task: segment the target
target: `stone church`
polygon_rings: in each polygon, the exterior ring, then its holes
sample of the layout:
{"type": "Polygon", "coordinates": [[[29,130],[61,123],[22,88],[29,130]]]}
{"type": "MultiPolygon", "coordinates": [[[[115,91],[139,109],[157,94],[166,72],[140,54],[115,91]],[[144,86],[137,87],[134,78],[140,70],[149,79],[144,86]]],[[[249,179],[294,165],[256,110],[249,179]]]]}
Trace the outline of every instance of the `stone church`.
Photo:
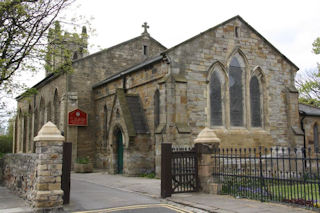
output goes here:
{"type": "Polygon", "coordinates": [[[80,157],[88,156],[96,167],[105,169],[111,173],[122,173],[126,175],[134,175],[151,172],[160,173],[161,143],[168,142],[178,146],[192,146],[197,135],[206,127],[211,128],[221,141],[220,147],[243,147],[304,146],[304,139],[300,123],[298,103],[298,93],[295,87],[294,80],[298,67],[285,56],[244,20],[240,16],[236,16],[168,49],[149,35],[148,26],[144,24],[144,32],[137,37],[90,55],[77,54],[72,63],[73,73],[47,73],[46,77],[33,87],[39,92],[32,97],[17,96],[18,108],[15,129],[14,152],[33,152],[33,138],[45,122],[52,121],[63,132],[67,142],[72,142],[72,156],[73,162],[80,157]],[[83,125],[70,125],[69,121],[70,111],[79,110],[86,114],[87,123],[83,125]]]}

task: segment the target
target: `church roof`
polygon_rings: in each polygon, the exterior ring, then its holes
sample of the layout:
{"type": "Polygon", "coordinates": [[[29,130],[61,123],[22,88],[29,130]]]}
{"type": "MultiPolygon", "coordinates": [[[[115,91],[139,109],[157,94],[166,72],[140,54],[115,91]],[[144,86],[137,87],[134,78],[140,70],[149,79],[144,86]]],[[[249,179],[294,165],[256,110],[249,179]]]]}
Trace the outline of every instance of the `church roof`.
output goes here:
{"type": "Polygon", "coordinates": [[[279,54],[290,64],[297,70],[299,70],[299,68],[290,60],[284,55],[274,46],[265,38],[257,31],[242,18],[241,16],[237,15],[211,28],[205,31],[178,44],[162,52],[162,54],[165,54],[171,51],[184,44],[193,40],[210,31],[217,29],[217,28],[226,24],[236,19],[238,19],[242,22],[248,26],[248,28],[258,35],[261,39],[265,42],[279,54]]]}
{"type": "MultiPolygon", "coordinates": [[[[84,57],[78,59],[73,61],[74,62],[82,61],[83,60],[91,57],[97,55],[107,52],[118,47],[134,41],[139,39],[145,36],[146,35],[141,35],[137,37],[131,39],[115,45],[110,47],[94,53],[84,57]]],[[[166,47],[156,40],[149,35],[147,36],[154,42],[158,44],[165,49],[167,49],[166,47]]]]}
{"type": "Polygon", "coordinates": [[[143,134],[148,133],[148,129],[146,121],[144,115],[144,110],[142,106],[139,95],[131,95],[127,94],[126,96],[126,100],[128,105],[129,111],[130,111],[134,127],[136,131],[136,133],[141,134],[143,134]]]}
{"type": "MultiPolygon", "coordinates": [[[[120,46],[134,41],[146,36],[144,33],[141,35],[131,39],[115,45],[97,52],[89,55],[72,61],[72,63],[78,62],[91,57],[97,55],[107,52],[120,46]]],[[[33,88],[39,89],[40,88],[52,80],[60,75],[60,73],[50,73],[43,79],[32,87],[33,88]]],[[[148,34],[147,35],[149,38],[151,40],[156,43],[160,46],[165,49],[168,49],[159,42],[153,38],[148,34]]],[[[14,99],[18,100],[22,98],[24,93],[23,93],[18,96],[14,99]]],[[[144,66],[145,63],[148,62],[152,61],[153,57],[152,59],[146,61],[138,64],[138,65],[142,64],[144,66]]],[[[110,77],[109,78],[116,76],[114,75],[110,77]]],[[[161,57],[159,56],[158,56],[154,58],[161,57]]],[[[96,85],[93,85],[93,89],[95,86],[96,85]]],[[[97,83],[98,84],[101,82],[97,83]]]]}
{"type": "Polygon", "coordinates": [[[122,76],[127,74],[138,70],[146,66],[154,63],[159,61],[163,59],[163,57],[162,55],[158,55],[145,61],[141,63],[139,63],[131,67],[120,72],[109,77],[104,80],[97,83],[92,86],[92,88],[96,88],[114,80],[121,77],[122,76]]]}
{"type": "Polygon", "coordinates": [[[129,94],[125,93],[123,89],[118,88],[116,91],[117,98],[119,102],[120,107],[123,114],[122,114],[129,136],[136,136],[136,134],[148,134],[149,132],[144,111],[141,100],[139,95],[135,94],[129,94]]]}
{"type": "Polygon", "coordinates": [[[303,115],[312,116],[320,116],[320,108],[315,107],[310,105],[299,103],[299,113],[303,115]]]}

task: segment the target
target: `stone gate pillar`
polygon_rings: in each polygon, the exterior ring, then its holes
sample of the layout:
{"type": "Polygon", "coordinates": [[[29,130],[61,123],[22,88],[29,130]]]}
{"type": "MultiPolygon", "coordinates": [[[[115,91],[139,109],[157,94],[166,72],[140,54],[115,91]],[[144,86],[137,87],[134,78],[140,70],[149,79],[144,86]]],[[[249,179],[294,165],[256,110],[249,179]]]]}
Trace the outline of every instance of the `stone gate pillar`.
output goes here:
{"type": "Polygon", "coordinates": [[[201,131],[197,137],[194,142],[197,144],[201,144],[197,150],[198,154],[198,176],[200,184],[200,190],[207,193],[217,194],[220,190],[220,185],[216,183],[214,183],[212,174],[213,172],[213,168],[214,162],[212,158],[211,158],[213,151],[213,149],[217,149],[218,148],[220,144],[220,140],[216,135],[213,130],[206,127],[201,131]]]}
{"type": "Polygon", "coordinates": [[[62,195],[63,197],[63,192],[61,189],[62,161],[63,153],[63,147],[64,137],[60,133],[60,132],[54,124],[48,121],[41,129],[38,134],[34,139],[34,141],[36,144],[37,166],[37,175],[36,182],[34,188],[35,197],[32,204],[34,208],[39,209],[46,209],[50,210],[62,208],[63,202],[62,195]]]}

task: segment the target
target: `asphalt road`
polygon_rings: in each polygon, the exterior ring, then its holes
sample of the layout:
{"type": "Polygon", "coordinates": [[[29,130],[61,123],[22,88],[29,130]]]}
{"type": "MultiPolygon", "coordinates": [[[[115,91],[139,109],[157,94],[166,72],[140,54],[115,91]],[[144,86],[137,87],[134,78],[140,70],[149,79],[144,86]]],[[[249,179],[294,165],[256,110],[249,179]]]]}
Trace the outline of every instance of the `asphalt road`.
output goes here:
{"type": "Polygon", "coordinates": [[[148,204],[146,205],[141,205],[129,206],[114,208],[103,209],[99,210],[88,211],[84,211],[74,212],[77,213],[106,213],[110,212],[117,213],[191,213],[191,212],[184,210],[181,209],[171,205],[165,204],[148,204]]]}
{"type": "Polygon", "coordinates": [[[173,206],[165,204],[161,204],[160,201],[151,197],[138,194],[108,187],[84,181],[76,180],[73,179],[71,182],[71,187],[70,204],[64,206],[65,212],[76,212],[99,213],[107,212],[126,213],[139,213],[137,212],[146,213],[150,212],[155,213],[159,212],[164,213],[189,212],[173,206]]]}

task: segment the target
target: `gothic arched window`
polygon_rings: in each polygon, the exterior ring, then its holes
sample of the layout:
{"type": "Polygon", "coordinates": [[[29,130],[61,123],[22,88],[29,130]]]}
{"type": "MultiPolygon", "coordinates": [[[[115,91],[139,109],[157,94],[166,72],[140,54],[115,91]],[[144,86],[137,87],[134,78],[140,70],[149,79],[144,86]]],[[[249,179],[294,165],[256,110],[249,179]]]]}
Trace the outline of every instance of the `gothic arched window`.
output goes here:
{"type": "Polygon", "coordinates": [[[24,114],[22,120],[23,118],[23,146],[22,144],[23,150],[22,149],[23,153],[26,153],[27,151],[27,115],[24,114]]]}
{"type": "Polygon", "coordinates": [[[315,152],[319,152],[319,138],[318,127],[317,123],[316,123],[313,128],[314,138],[314,146],[315,152]]]}
{"type": "Polygon", "coordinates": [[[261,117],[261,110],[260,95],[261,95],[260,91],[260,87],[258,78],[255,76],[254,75],[251,79],[250,84],[250,96],[251,114],[251,126],[254,127],[260,127],[262,126],[261,117]]]}
{"type": "Polygon", "coordinates": [[[222,124],[222,107],[221,88],[221,82],[219,76],[217,72],[213,72],[210,79],[210,124],[214,126],[221,126],[222,124]]]}
{"type": "Polygon", "coordinates": [[[160,122],[160,95],[159,90],[156,90],[154,94],[154,123],[155,129],[157,128],[160,122]]]}
{"type": "Polygon", "coordinates": [[[60,113],[60,105],[59,101],[58,94],[57,90],[55,90],[53,102],[53,106],[54,110],[53,114],[54,118],[53,120],[58,129],[59,129],[60,113]]]}
{"type": "Polygon", "coordinates": [[[243,71],[239,61],[237,57],[233,57],[230,64],[229,69],[229,83],[230,105],[230,122],[231,126],[243,126],[243,107],[244,109],[243,102],[243,83],[242,81],[243,71]]]}
{"type": "Polygon", "coordinates": [[[31,150],[32,146],[31,148],[32,136],[32,112],[31,105],[29,105],[28,114],[28,150],[31,151],[33,150],[31,150]]]}
{"type": "Polygon", "coordinates": [[[38,109],[35,109],[34,114],[34,137],[36,137],[38,133],[39,127],[39,116],[38,109]]]}
{"type": "Polygon", "coordinates": [[[39,129],[41,129],[45,122],[45,102],[43,98],[41,98],[40,103],[40,120],[39,125],[40,123],[39,129]]]}
{"type": "Polygon", "coordinates": [[[108,114],[107,107],[105,104],[104,108],[103,123],[103,145],[106,146],[107,146],[107,128],[108,128],[107,124],[107,120],[108,116],[107,118],[108,114]]]}
{"type": "Polygon", "coordinates": [[[52,115],[51,114],[52,110],[51,106],[51,102],[49,102],[47,106],[47,121],[51,121],[52,123],[52,115]]]}

